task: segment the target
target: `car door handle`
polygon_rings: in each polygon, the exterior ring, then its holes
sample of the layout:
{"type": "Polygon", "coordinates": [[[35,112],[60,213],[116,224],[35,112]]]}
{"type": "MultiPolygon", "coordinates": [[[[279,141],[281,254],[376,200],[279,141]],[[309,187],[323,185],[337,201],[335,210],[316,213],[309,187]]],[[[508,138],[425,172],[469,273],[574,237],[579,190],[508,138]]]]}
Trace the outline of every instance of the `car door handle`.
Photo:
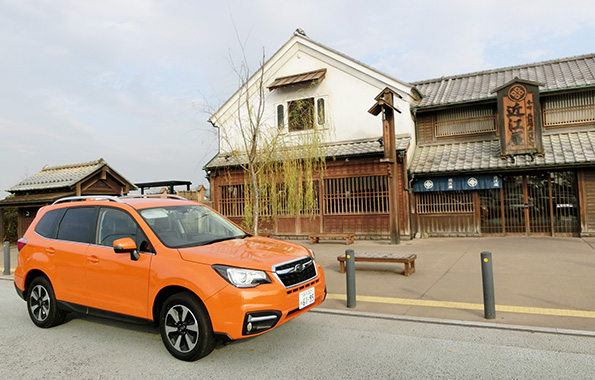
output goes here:
{"type": "Polygon", "coordinates": [[[55,249],[53,248],[46,248],[46,253],[50,255],[54,255],[55,253],[55,249]]]}
{"type": "Polygon", "coordinates": [[[87,260],[91,263],[95,264],[99,262],[100,261],[98,257],[96,256],[89,256],[88,258],[87,256],[87,260]]]}

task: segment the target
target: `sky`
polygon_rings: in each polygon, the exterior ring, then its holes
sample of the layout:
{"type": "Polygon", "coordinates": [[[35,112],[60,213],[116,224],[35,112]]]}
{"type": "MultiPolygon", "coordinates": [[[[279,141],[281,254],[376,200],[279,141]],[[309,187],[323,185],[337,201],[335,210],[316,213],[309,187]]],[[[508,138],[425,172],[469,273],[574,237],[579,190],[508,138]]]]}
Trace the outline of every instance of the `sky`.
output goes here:
{"type": "Polygon", "coordinates": [[[52,166],[104,159],[115,170],[131,182],[182,180],[209,187],[202,167],[218,152],[217,130],[208,123],[209,118],[238,88],[239,80],[235,71],[244,51],[249,65],[255,71],[264,55],[269,58],[291,38],[296,28],[302,28],[311,39],[403,81],[416,81],[591,53],[595,52],[595,3],[591,0],[497,0],[401,1],[301,0],[293,6],[287,1],[263,0],[183,0],[0,0],[0,200],[9,194],[5,191],[48,165],[52,166]]]}

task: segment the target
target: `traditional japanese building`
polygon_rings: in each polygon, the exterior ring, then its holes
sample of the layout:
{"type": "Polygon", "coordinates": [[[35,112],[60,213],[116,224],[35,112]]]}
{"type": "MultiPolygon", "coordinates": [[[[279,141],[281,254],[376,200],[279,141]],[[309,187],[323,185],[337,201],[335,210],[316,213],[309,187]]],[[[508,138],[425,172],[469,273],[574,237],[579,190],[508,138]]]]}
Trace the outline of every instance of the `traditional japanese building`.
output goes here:
{"type": "Polygon", "coordinates": [[[595,54],[580,56],[412,83],[425,97],[412,108],[416,118],[417,148],[409,169],[413,194],[411,208],[413,231],[432,236],[532,235],[583,236],[595,235],[595,54]]]}
{"type": "Polygon", "coordinates": [[[279,236],[303,236],[310,233],[325,232],[332,233],[351,232],[361,236],[386,238],[389,233],[389,174],[398,180],[399,230],[403,236],[410,236],[409,198],[406,191],[408,151],[414,146],[414,122],[409,105],[422,98],[412,85],[393,78],[310,39],[302,31],[296,31],[293,37],[270,58],[259,72],[209,119],[220,131],[220,152],[204,167],[210,177],[212,206],[241,225],[247,200],[246,194],[245,171],[240,168],[243,157],[235,152],[242,149],[242,142],[233,139],[241,134],[232,130],[238,122],[238,110],[244,110],[246,93],[258,93],[261,84],[266,101],[264,117],[266,128],[280,130],[285,141],[296,141],[293,147],[300,151],[299,141],[313,132],[315,128],[321,132],[321,147],[327,160],[324,176],[314,172],[313,190],[316,198],[315,206],[307,210],[307,214],[290,215],[282,205],[275,210],[270,207],[263,207],[261,231],[279,236]],[[395,170],[384,160],[386,143],[383,139],[383,123],[381,117],[367,111],[375,104],[377,96],[387,90],[393,97],[391,108],[395,110],[395,131],[393,147],[398,158],[395,170]]]}
{"type": "MultiPolygon", "coordinates": [[[[289,216],[282,210],[265,209],[262,230],[279,236],[301,236],[316,232],[353,232],[360,238],[388,238],[392,216],[389,204],[394,206],[400,235],[405,238],[421,235],[436,236],[532,235],[577,236],[595,235],[595,54],[410,83],[400,81],[316,42],[298,31],[249,82],[212,116],[211,123],[229,136],[241,107],[243,94],[262,80],[266,98],[264,119],[269,128],[278,128],[288,140],[306,134],[316,126],[324,131],[323,143],[326,159],[324,177],[315,172],[313,184],[317,202],[307,215],[289,216]],[[387,144],[386,112],[394,109],[394,144],[387,144]],[[292,116],[298,104],[302,111],[310,114],[308,125],[297,123],[292,116]],[[396,195],[391,196],[389,189],[392,179],[396,180],[396,195]],[[391,166],[387,145],[394,154],[395,167],[391,166]],[[382,97],[391,94],[389,103],[382,97]]],[[[242,221],[246,197],[245,177],[235,150],[242,150],[239,142],[234,146],[228,142],[205,167],[210,179],[213,207],[237,222],[242,221]]]]}
{"type": "Polygon", "coordinates": [[[69,196],[94,195],[126,195],[130,191],[136,189],[135,185],[128,181],[107,164],[105,160],[99,159],[94,161],[54,166],[44,166],[41,171],[25,179],[7,190],[12,195],[0,201],[0,208],[13,207],[18,209],[18,237],[22,236],[35,217],[39,208],[52,203],[58,199],[69,196]]]}

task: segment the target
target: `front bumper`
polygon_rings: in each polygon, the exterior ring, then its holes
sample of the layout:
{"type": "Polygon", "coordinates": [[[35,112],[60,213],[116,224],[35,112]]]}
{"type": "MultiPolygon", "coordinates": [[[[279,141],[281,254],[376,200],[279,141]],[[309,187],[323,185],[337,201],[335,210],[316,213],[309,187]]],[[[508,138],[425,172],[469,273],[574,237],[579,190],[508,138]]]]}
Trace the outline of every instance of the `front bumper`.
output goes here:
{"type": "Polygon", "coordinates": [[[209,313],[215,334],[229,337],[230,339],[235,340],[261,334],[294,318],[321,304],[326,297],[326,289],[324,276],[322,268],[318,268],[318,277],[292,288],[286,288],[276,279],[270,284],[263,284],[253,288],[244,289],[228,286],[206,301],[205,305],[209,313]],[[299,294],[314,287],[314,302],[306,307],[299,309],[299,294]]]}

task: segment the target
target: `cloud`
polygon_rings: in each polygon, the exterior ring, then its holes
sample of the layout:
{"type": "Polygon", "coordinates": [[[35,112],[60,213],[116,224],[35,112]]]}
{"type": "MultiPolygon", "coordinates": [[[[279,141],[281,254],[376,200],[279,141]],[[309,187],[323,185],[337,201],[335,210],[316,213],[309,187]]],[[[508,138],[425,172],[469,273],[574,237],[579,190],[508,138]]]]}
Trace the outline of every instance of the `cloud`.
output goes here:
{"type": "Polygon", "coordinates": [[[80,1],[59,0],[41,1],[0,0],[0,84],[0,135],[5,143],[0,152],[0,191],[10,187],[47,164],[53,165],[104,158],[123,175],[133,181],[163,180],[171,177],[206,184],[201,168],[217,151],[216,131],[207,122],[209,109],[214,110],[237,90],[238,80],[230,65],[231,60],[240,61],[244,45],[248,63],[257,68],[264,47],[267,58],[272,56],[292,35],[299,26],[313,39],[401,80],[411,81],[585,53],[594,51],[595,5],[589,1],[567,0],[563,4],[552,0],[518,2],[510,0],[466,1],[460,0],[411,2],[401,1],[303,1],[287,9],[287,4],[271,0],[189,1],[130,0],[80,1]]]}

